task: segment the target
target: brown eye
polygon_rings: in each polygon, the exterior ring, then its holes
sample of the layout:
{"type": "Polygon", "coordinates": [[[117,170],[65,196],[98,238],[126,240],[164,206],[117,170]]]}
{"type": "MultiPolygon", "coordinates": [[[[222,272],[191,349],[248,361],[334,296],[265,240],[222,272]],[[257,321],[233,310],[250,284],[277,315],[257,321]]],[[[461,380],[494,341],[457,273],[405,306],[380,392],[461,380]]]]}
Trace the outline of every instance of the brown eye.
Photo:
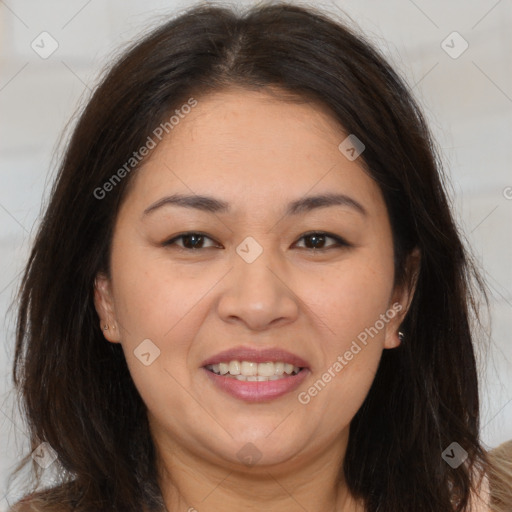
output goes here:
{"type": "Polygon", "coordinates": [[[351,246],[346,241],[339,237],[328,233],[320,232],[314,232],[303,235],[299,240],[305,240],[305,249],[311,250],[315,251],[324,250],[331,248],[339,247],[346,246],[344,247],[351,246]],[[334,240],[335,244],[331,244],[326,247],[326,240],[328,239],[334,240]]]}
{"type": "MultiPolygon", "coordinates": [[[[211,237],[199,232],[187,232],[179,235],[161,244],[166,247],[173,246],[181,250],[190,251],[194,251],[220,246],[211,237]],[[214,243],[210,245],[204,245],[208,240],[214,243]]],[[[304,249],[315,251],[323,251],[334,248],[345,247],[350,247],[350,244],[340,237],[329,233],[321,232],[312,232],[304,235],[298,240],[305,240],[304,249]],[[335,242],[327,245],[329,239],[335,242]]]]}
{"type": "Polygon", "coordinates": [[[171,246],[176,245],[179,249],[188,250],[195,250],[207,248],[217,246],[214,245],[207,247],[204,246],[205,240],[209,240],[213,241],[211,238],[201,233],[195,232],[188,232],[179,235],[175,237],[168,241],[164,242],[163,246],[171,246]],[[182,245],[177,244],[178,239],[182,241],[182,245]]]}

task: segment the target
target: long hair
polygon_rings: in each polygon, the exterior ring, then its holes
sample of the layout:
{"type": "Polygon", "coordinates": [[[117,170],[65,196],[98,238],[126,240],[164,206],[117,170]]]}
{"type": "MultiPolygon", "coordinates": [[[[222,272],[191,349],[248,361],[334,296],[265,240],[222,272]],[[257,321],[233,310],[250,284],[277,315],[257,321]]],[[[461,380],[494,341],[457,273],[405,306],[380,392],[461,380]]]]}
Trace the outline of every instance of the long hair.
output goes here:
{"type": "Polygon", "coordinates": [[[145,406],[132,381],[120,345],[104,341],[93,302],[94,279],[99,270],[108,273],[113,224],[137,165],[112,182],[113,177],[171,114],[191,99],[199,100],[209,93],[234,85],[250,89],[279,91],[283,101],[313,101],[325,106],[346,133],[357,135],[366,148],[359,161],[382,190],[392,225],[396,283],[406,281],[406,257],[415,247],[421,251],[421,266],[412,303],[402,326],[407,338],[398,349],[384,351],[373,385],[351,424],[347,453],[341,471],[352,494],[363,499],[368,512],[468,511],[475,469],[485,467],[486,458],[479,441],[479,393],[471,324],[476,312],[472,289],[482,285],[465,249],[451,213],[441,164],[426,122],[406,83],[372,45],[341,22],[314,8],[286,4],[258,5],[242,13],[220,6],[195,6],[161,25],[131,47],[111,66],[82,112],[68,144],[22,280],[20,289],[13,377],[27,421],[34,449],[44,440],[54,449],[64,473],[61,484],[43,495],[48,507],[65,504],[78,510],[140,511],[160,509],[163,504],[156,476],[155,453],[148,426],[145,406]],[[468,455],[458,468],[447,463],[442,453],[455,441],[468,455]]]}

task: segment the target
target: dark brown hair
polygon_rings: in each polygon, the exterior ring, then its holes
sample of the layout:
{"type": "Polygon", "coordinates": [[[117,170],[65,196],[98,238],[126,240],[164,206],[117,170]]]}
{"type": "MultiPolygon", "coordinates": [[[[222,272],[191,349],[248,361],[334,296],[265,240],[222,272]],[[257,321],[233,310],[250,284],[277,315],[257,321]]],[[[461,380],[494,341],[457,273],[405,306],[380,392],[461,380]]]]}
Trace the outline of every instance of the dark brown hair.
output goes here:
{"type": "Polygon", "coordinates": [[[163,24],[126,51],[110,69],[81,114],[68,145],[21,284],[14,375],[35,448],[43,439],[52,446],[65,473],[61,485],[41,496],[48,509],[60,503],[79,510],[137,511],[162,508],[155,466],[155,452],[149,432],[145,407],[132,381],[120,345],[104,342],[93,300],[94,279],[99,270],[108,273],[112,230],[121,201],[136,170],[128,174],[98,200],[98,191],[174,110],[191,99],[231,86],[282,91],[282,98],[312,101],[327,108],[347,134],[354,134],[367,146],[359,161],[381,188],[392,224],[397,282],[405,280],[405,260],[416,246],[421,252],[421,267],[412,304],[402,326],[407,340],[396,350],[385,350],[370,392],[352,422],[343,472],[351,493],[364,499],[367,512],[428,511],[467,511],[475,470],[485,466],[485,456],[479,442],[479,395],[471,323],[475,311],[471,289],[481,283],[469,260],[450,211],[441,166],[425,121],[406,84],[372,45],[338,21],[316,9],[284,4],[255,6],[243,14],[219,6],[198,6],[163,24]],[[454,440],[469,454],[466,463],[454,469],[442,459],[442,453],[454,440]]]}

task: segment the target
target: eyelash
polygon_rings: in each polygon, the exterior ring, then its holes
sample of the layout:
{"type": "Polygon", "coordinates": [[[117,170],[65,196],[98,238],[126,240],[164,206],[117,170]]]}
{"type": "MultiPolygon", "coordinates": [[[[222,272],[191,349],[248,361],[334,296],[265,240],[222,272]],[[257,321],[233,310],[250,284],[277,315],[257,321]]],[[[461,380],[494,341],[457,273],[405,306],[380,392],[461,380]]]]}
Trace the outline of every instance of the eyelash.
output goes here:
{"type": "MultiPolygon", "coordinates": [[[[312,252],[323,252],[334,248],[351,247],[351,245],[342,238],[331,233],[319,231],[312,231],[302,235],[298,240],[316,235],[320,235],[335,240],[336,244],[323,248],[318,249],[312,248],[302,248],[312,252]]],[[[216,248],[215,247],[211,247],[191,249],[176,245],[176,241],[187,236],[198,235],[204,238],[214,241],[211,237],[201,232],[189,231],[176,236],[169,240],[162,243],[162,245],[166,247],[175,246],[178,250],[188,252],[198,251],[206,249],[216,248]]]]}

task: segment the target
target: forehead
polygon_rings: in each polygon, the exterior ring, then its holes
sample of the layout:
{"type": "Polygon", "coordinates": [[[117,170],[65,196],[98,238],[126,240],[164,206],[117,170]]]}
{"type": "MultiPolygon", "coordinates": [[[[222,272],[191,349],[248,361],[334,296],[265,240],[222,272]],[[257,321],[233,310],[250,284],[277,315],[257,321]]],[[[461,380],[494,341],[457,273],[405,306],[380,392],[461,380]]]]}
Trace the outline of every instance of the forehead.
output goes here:
{"type": "Polygon", "coordinates": [[[300,196],[309,192],[324,192],[334,188],[339,192],[356,192],[362,200],[373,201],[381,197],[378,187],[362,168],[359,161],[349,161],[337,147],[348,135],[323,104],[304,100],[294,101],[264,92],[233,88],[197,98],[197,105],[176,117],[173,127],[152,152],[146,162],[134,175],[136,193],[147,201],[164,192],[175,191],[202,193],[213,192],[230,200],[235,197],[264,202],[286,196],[300,196]]]}
{"type": "Polygon", "coordinates": [[[163,145],[174,143],[184,148],[192,144],[197,148],[203,148],[216,154],[226,154],[232,157],[251,151],[261,151],[260,158],[270,160],[282,157],[289,160],[306,156],[314,156],[315,152],[324,151],[338,141],[343,134],[342,128],[334,119],[322,104],[297,97],[277,96],[269,91],[252,91],[238,88],[234,88],[214,93],[199,99],[196,107],[180,121],[165,140],[163,145]]]}

